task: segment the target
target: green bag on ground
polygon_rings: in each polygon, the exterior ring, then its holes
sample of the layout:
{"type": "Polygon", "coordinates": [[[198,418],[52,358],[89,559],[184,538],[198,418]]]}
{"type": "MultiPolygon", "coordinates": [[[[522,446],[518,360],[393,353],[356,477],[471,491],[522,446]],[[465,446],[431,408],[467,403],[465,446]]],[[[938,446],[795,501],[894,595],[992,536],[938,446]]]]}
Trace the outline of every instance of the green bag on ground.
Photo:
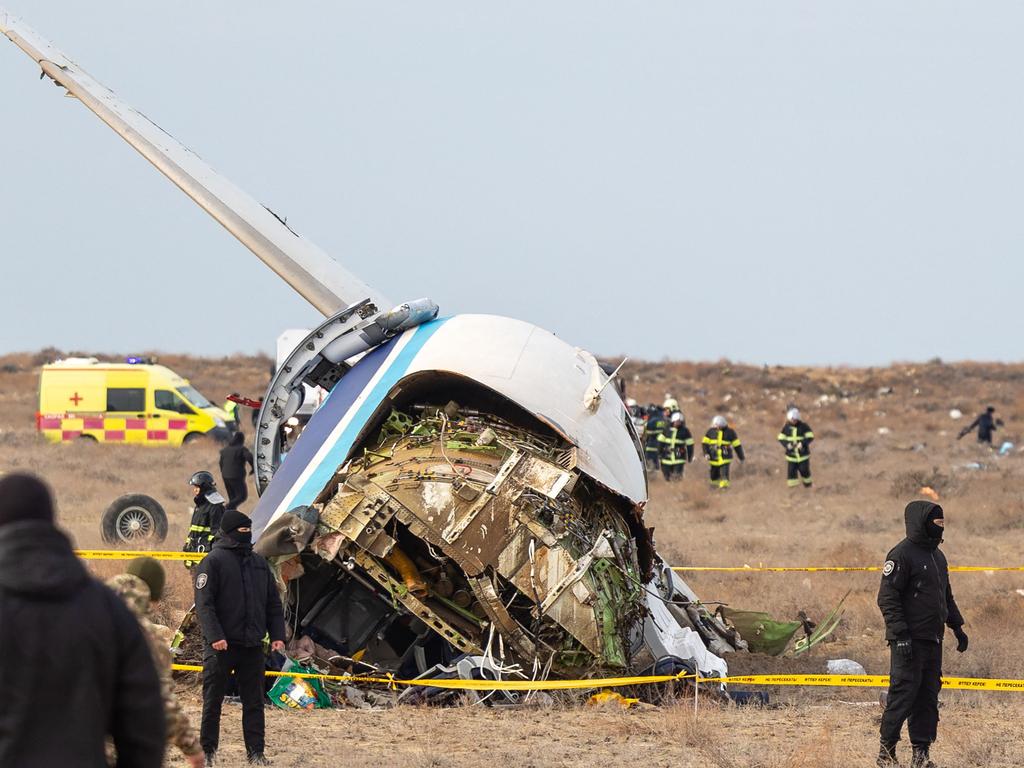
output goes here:
{"type": "Polygon", "coordinates": [[[719,611],[737,630],[743,640],[747,641],[750,651],[775,656],[781,655],[798,629],[802,626],[801,622],[776,621],[769,614],[762,612],[735,610],[722,606],[719,611]]]}
{"type": "MultiPolygon", "coordinates": [[[[275,705],[283,709],[304,709],[325,708],[331,706],[331,699],[324,690],[321,680],[314,678],[292,677],[282,675],[267,694],[275,705]]],[[[282,672],[286,673],[318,674],[316,670],[305,667],[288,658],[282,672]]]]}

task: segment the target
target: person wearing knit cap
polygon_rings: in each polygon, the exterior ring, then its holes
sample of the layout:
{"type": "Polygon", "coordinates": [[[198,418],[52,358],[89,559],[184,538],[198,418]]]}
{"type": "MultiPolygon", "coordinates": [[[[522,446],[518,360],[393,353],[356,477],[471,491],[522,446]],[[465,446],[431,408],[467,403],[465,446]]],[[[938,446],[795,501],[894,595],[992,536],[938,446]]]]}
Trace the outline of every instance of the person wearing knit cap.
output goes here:
{"type": "MultiPolygon", "coordinates": [[[[179,749],[192,768],[201,768],[204,764],[204,755],[195,732],[175,693],[172,675],[172,657],[170,648],[174,632],[169,628],[154,621],[151,608],[162,598],[165,581],[165,573],[161,564],[151,556],[136,557],[128,563],[125,573],[116,575],[105,583],[122,598],[135,615],[146,635],[152,657],[160,678],[162,699],[164,704],[167,732],[167,742],[179,749]]],[[[112,748],[108,754],[108,763],[116,765],[116,752],[112,748]]]]}
{"type": "Polygon", "coordinates": [[[35,476],[12,473],[0,479],[0,648],[0,687],[4,692],[4,703],[0,710],[0,766],[106,765],[106,739],[110,738],[119,756],[119,764],[155,768],[161,766],[165,745],[165,720],[159,680],[143,632],[131,611],[115,594],[90,576],[77,557],[67,537],[55,527],[52,498],[48,487],[35,476]]]}
{"type": "Polygon", "coordinates": [[[243,707],[242,722],[244,740],[249,763],[256,765],[270,764],[264,754],[265,740],[264,706],[264,637],[269,635],[272,649],[279,652],[284,650],[285,629],[282,605],[275,580],[265,559],[252,551],[251,518],[236,510],[227,509],[220,520],[220,534],[214,542],[212,550],[193,571],[196,614],[200,623],[205,644],[203,663],[203,706],[200,740],[208,765],[214,765],[219,744],[221,709],[230,673],[234,670],[243,707]]]}

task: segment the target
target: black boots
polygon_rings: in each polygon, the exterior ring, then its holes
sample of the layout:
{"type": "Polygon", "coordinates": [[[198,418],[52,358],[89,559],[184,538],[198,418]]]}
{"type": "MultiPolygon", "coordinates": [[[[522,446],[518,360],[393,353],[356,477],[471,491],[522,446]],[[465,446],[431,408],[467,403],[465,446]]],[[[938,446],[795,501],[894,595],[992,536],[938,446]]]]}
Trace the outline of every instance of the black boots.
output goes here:
{"type": "Polygon", "coordinates": [[[880,746],[879,754],[876,763],[879,768],[898,768],[899,764],[896,757],[896,744],[889,744],[882,742],[880,746]]]}
{"type": "Polygon", "coordinates": [[[913,745],[912,759],[910,768],[939,768],[936,764],[929,759],[929,745],[925,744],[923,745],[913,745]]]}

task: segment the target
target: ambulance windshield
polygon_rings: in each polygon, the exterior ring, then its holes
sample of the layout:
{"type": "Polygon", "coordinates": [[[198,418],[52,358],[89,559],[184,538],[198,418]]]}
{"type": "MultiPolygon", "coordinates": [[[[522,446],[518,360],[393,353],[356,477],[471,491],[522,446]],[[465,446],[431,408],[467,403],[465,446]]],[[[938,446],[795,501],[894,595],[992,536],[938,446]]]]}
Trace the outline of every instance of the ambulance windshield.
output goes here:
{"type": "Polygon", "coordinates": [[[212,404],[200,393],[191,386],[186,385],[178,388],[177,390],[180,395],[190,403],[199,409],[211,407],[212,404]]]}

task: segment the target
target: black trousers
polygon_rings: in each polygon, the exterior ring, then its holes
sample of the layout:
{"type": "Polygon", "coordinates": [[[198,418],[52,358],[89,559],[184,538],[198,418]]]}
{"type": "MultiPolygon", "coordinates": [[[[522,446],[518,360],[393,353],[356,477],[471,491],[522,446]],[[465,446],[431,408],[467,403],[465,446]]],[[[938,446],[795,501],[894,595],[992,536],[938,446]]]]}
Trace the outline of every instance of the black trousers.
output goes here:
{"type": "Polygon", "coordinates": [[[661,466],[662,471],[666,481],[681,480],[683,476],[685,463],[683,462],[672,464],[666,463],[663,459],[661,466]]]}
{"type": "Polygon", "coordinates": [[[730,464],[726,463],[721,465],[711,465],[709,469],[710,475],[710,481],[712,486],[716,486],[721,489],[728,488],[730,484],[730,464]]]}
{"type": "Polygon", "coordinates": [[[904,721],[908,723],[909,740],[916,745],[929,745],[936,740],[938,719],[938,696],[941,686],[942,644],[937,642],[912,640],[913,658],[908,662],[891,646],[890,684],[887,705],[882,717],[880,732],[881,742],[892,745],[900,740],[900,734],[904,721]]]}
{"type": "Polygon", "coordinates": [[[207,645],[203,661],[203,706],[200,735],[200,743],[205,753],[216,752],[219,745],[221,711],[230,672],[234,670],[243,709],[242,718],[243,737],[247,753],[263,752],[265,740],[264,687],[265,658],[262,646],[248,647],[234,646],[229,643],[228,650],[217,652],[207,645]]]}
{"type": "Polygon", "coordinates": [[[241,504],[245,502],[248,497],[248,491],[246,479],[244,476],[240,478],[235,478],[223,477],[225,489],[228,495],[228,499],[226,505],[226,509],[238,509],[241,504]]]}
{"type": "Polygon", "coordinates": [[[810,459],[808,458],[800,462],[787,461],[787,485],[794,488],[802,482],[804,486],[810,486],[812,482],[810,464],[810,459]]]}

